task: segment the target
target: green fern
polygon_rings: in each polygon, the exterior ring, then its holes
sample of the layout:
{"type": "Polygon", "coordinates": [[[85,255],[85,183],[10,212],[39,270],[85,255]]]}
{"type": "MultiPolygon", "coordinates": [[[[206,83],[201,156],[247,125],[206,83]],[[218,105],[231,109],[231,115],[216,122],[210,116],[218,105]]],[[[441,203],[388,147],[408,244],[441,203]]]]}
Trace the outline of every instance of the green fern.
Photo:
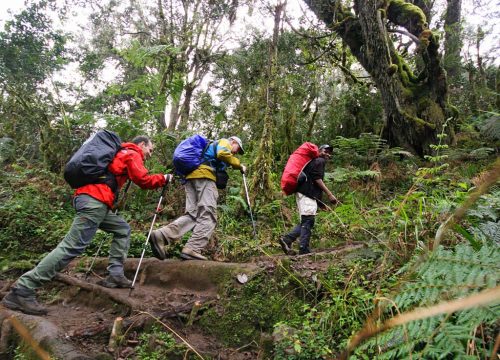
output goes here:
{"type": "MultiPolygon", "coordinates": [[[[392,316],[397,312],[405,312],[417,307],[428,306],[441,302],[467,296],[485,289],[497,286],[500,279],[500,252],[497,245],[489,242],[476,251],[468,244],[457,245],[453,250],[447,250],[441,247],[429,256],[426,261],[417,267],[413,280],[406,284],[401,292],[394,300],[396,307],[391,307],[392,316]]],[[[500,305],[492,306],[457,312],[450,315],[443,315],[412,322],[403,327],[397,327],[369,341],[357,350],[369,352],[376,352],[379,359],[396,359],[417,358],[433,359],[452,358],[467,359],[467,340],[475,341],[478,349],[484,357],[491,352],[490,343],[483,343],[483,339],[473,337],[473,330],[481,324],[492,325],[498,320],[500,305]]]]}
{"type": "Polygon", "coordinates": [[[482,136],[488,139],[493,140],[500,140],[500,117],[498,113],[488,113],[486,116],[481,118],[478,122],[477,126],[482,136]]]}
{"type": "Polygon", "coordinates": [[[344,168],[338,167],[340,168],[335,168],[333,172],[325,174],[325,179],[336,182],[345,182],[350,180],[359,179],[374,179],[381,176],[380,171],[368,170],[361,170],[352,168],[350,169],[344,168]]]}

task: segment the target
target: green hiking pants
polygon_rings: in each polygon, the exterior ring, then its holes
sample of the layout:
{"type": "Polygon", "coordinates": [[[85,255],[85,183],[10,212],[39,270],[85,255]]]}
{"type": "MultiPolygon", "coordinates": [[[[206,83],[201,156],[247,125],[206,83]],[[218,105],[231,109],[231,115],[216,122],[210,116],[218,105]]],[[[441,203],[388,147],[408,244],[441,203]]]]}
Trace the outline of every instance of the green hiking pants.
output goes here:
{"type": "Polygon", "coordinates": [[[108,272],[115,276],[123,274],[123,265],[128,253],[130,242],[130,227],[124,219],[109,210],[107,206],[101,202],[87,195],[80,195],[74,198],[74,206],[76,210],[76,215],[70,229],[64,238],[53,251],[43,258],[35,268],[21,276],[17,281],[16,286],[28,288],[34,290],[40,287],[45,283],[51,281],[57,273],[66,267],[68,263],[76,257],[82,254],[91,241],[98,229],[113,234],[113,238],[109,252],[109,261],[108,272]]]}

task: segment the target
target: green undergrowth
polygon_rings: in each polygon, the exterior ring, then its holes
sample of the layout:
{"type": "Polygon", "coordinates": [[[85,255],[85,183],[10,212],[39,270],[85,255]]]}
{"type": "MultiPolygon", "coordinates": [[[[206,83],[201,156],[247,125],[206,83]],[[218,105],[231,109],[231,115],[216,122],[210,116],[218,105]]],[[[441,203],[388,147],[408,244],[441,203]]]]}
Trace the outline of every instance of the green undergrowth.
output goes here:
{"type": "MultiPolygon", "coordinates": [[[[266,351],[268,358],[305,360],[332,358],[345,347],[354,333],[361,328],[376,304],[386,300],[388,304],[379,315],[380,322],[402,312],[472,294],[498,285],[498,246],[500,242],[500,186],[492,186],[451,229],[438,247],[434,247],[434,238],[439,227],[478,188],[496,156],[488,151],[480,156],[467,149],[448,149],[442,133],[438,144],[433,145],[434,155],[419,160],[398,149],[389,149],[377,137],[366,135],[359,139],[337,138],[336,145],[342,152],[327,165],[326,184],[341,202],[318,213],[311,241],[313,251],[325,253],[340,246],[363,243],[365,247],[354,255],[333,256],[321,271],[314,271],[315,263],[326,257],[314,256],[308,258],[306,268],[296,269],[294,260],[280,260],[272,255],[282,254],[277,240],[299,222],[294,196],[276,197],[268,202],[257,199],[249,209],[238,174],[233,173],[229,188],[221,192],[218,208],[218,224],[209,255],[236,262],[250,262],[254,256],[266,260],[274,266],[243,284],[224,288],[215,306],[203,311],[198,326],[231,348],[245,346],[266,351]],[[251,215],[254,219],[257,232],[254,236],[251,215]]],[[[71,224],[74,212],[71,206],[71,191],[58,175],[24,164],[13,164],[1,168],[0,213],[0,264],[3,278],[15,274],[15,269],[28,270],[60,241],[71,224]]],[[[440,351],[450,358],[465,355],[469,346],[481,347],[483,357],[488,357],[498,324],[492,314],[498,314],[498,308],[480,308],[409,323],[406,329],[393,329],[352,352],[352,359],[387,358],[439,358],[440,351]]],[[[140,257],[159,195],[159,191],[143,191],[133,188],[121,213],[132,227],[130,257],[140,257]]],[[[183,192],[174,187],[167,194],[164,210],[157,220],[157,228],[183,213],[183,192]]],[[[92,257],[102,240],[101,257],[106,255],[111,237],[99,231],[85,254],[92,257]]],[[[169,251],[175,257],[182,247],[181,241],[169,251]]],[[[145,348],[144,357],[152,356],[156,348],[145,348]]],[[[272,173],[277,193],[279,174],[272,173]]],[[[148,245],[145,256],[151,256],[148,245]]]]}
{"type": "Polygon", "coordinates": [[[205,312],[199,323],[203,329],[227,345],[232,347],[252,344],[268,351],[268,358],[281,359],[308,359],[307,354],[331,354],[342,346],[353,331],[360,328],[363,321],[373,308],[373,299],[376,292],[388,286],[393,279],[389,277],[379,282],[375,282],[370,279],[380,264],[378,260],[366,260],[359,254],[332,262],[325,272],[294,271],[289,260],[278,263],[276,268],[272,271],[261,273],[241,287],[227,286],[216,306],[205,312]],[[297,357],[290,357],[290,347],[296,353],[297,357]]]}
{"type": "Polygon", "coordinates": [[[221,300],[216,307],[212,308],[205,313],[200,321],[200,325],[209,333],[215,336],[224,343],[232,346],[247,344],[254,341],[260,343],[260,333],[271,333],[274,324],[279,321],[296,315],[304,302],[294,296],[294,287],[289,278],[280,276],[284,273],[279,271],[274,277],[267,274],[261,274],[253,278],[246,284],[240,287],[227,286],[221,300]]]}

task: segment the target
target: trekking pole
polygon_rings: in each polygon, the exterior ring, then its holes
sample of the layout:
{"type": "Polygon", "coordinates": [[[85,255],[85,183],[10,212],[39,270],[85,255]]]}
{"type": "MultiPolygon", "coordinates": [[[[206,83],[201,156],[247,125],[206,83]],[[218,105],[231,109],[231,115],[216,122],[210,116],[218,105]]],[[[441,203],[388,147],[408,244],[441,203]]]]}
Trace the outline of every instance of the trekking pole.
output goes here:
{"type": "Polygon", "coordinates": [[[256,238],[257,234],[256,233],[256,227],[251,207],[248,190],[245,173],[242,174],[243,178],[246,195],[246,197],[248,205],[252,223],[253,229],[254,238],[256,238]]]}
{"type": "MultiPolygon", "coordinates": [[[[106,238],[107,237],[103,237],[94,256],[90,265],[85,274],[85,280],[87,280],[90,273],[102,246],[106,238]]],[[[123,197],[122,201],[124,202],[129,188],[131,184],[131,182],[129,179],[128,182],[125,188],[123,197]]],[[[117,207],[114,211],[115,216],[118,212],[118,208],[117,207]]]]}
{"type": "Polygon", "coordinates": [[[149,242],[150,237],[153,229],[154,224],[156,220],[157,216],[161,210],[161,205],[166,189],[168,183],[166,183],[163,188],[161,194],[151,225],[143,248],[138,266],[133,279],[131,287],[129,292],[129,296],[130,296],[133,290],[140,268],[145,253],[146,247],[149,242]]]}

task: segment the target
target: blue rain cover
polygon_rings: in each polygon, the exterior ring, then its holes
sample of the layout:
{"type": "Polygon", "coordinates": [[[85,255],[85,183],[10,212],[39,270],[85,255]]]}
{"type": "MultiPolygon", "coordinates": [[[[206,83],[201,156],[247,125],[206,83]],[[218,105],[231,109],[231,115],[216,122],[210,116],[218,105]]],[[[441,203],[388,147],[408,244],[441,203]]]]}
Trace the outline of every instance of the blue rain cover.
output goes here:
{"type": "Polygon", "coordinates": [[[173,155],[173,162],[176,172],[181,175],[186,176],[200,166],[204,161],[203,156],[206,148],[209,142],[206,138],[200,135],[196,134],[182,141],[176,148],[173,155]]]}

